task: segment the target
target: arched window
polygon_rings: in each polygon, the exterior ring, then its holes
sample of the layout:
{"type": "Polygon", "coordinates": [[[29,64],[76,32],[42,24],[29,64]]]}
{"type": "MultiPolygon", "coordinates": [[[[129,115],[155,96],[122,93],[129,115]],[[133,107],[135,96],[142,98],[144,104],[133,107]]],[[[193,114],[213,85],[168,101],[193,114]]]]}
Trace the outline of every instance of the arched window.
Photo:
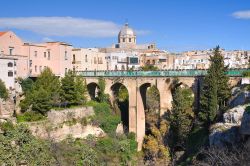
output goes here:
{"type": "Polygon", "coordinates": [[[8,67],[13,67],[13,63],[11,62],[9,62],[8,65],[8,67]]]}

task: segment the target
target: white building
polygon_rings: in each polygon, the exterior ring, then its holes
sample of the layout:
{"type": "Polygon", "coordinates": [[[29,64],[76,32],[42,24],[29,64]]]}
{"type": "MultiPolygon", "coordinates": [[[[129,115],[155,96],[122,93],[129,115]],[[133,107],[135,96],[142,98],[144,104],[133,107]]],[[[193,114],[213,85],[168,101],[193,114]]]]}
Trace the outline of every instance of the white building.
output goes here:
{"type": "Polygon", "coordinates": [[[114,52],[110,53],[107,53],[106,56],[107,66],[107,70],[124,70],[135,69],[139,69],[140,65],[139,62],[139,58],[136,53],[132,53],[118,52],[114,52]]]}
{"type": "Polygon", "coordinates": [[[0,78],[5,84],[6,88],[12,90],[10,89],[15,89],[15,82],[17,77],[16,64],[17,59],[10,56],[6,56],[0,55],[0,78]]]}

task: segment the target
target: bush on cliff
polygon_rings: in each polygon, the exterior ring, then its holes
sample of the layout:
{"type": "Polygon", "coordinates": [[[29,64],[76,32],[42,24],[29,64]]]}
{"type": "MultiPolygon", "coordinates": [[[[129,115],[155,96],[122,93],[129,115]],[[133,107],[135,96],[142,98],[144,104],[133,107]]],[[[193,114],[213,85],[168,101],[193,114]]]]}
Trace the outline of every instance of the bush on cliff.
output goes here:
{"type": "Polygon", "coordinates": [[[5,101],[8,97],[8,91],[3,81],[0,79],[0,98],[4,99],[5,101]]]}
{"type": "Polygon", "coordinates": [[[115,132],[117,126],[120,122],[120,116],[115,114],[111,109],[109,104],[105,103],[100,103],[92,101],[87,104],[87,105],[95,107],[94,108],[95,114],[93,118],[93,122],[98,124],[106,133],[111,134],[115,132]]]}

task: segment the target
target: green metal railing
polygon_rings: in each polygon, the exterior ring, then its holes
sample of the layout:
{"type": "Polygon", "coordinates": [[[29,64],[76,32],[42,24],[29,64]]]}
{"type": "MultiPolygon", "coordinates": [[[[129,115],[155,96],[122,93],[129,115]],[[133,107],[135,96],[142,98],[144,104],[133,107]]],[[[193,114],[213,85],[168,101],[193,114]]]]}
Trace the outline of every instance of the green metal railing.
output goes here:
{"type": "MultiPolygon", "coordinates": [[[[137,70],[139,71],[81,71],[77,72],[78,75],[84,77],[187,77],[204,76],[207,74],[207,70],[168,70],[148,71],[141,71],[137,70]]],[[[228,69],[227,75],[233,77],[241,77],[243,72],[249,71],[250,73],[250,69],[230,69],[229,71],[228,69]]]]}

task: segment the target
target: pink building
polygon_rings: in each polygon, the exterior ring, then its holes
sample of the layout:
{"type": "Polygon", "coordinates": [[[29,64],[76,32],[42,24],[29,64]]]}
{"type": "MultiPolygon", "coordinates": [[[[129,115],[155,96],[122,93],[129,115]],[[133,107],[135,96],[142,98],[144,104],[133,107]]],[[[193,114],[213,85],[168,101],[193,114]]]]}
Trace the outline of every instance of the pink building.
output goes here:
{"type": "Polygon", "coordinates": [[[72,64],[72,58],[71,54],[72,50],[72,46],[66,43],[60,42],[46,42],[48,43],[38,44],[33,44],[25,43],[23,47],[24,49],[25,54],[28,55],[29,69],[29,76],[32,77],[36,77],[45,69],[43,68],[49,67],[56,76],[64,77],[66,71],[71,70],[73,69],[72,64]]]}
{"type": "Polygon", "coordinates": [[[28,76],[28,60],[27,62],[28,55],[24,54],[23,49],[23,41],[11,31],[7,31],[9,32],[0,32],[0,52],[1,56],[17,59],[16,62],[16,76],[24,78],[28,76]]]}
{"type": "Polygon", "coordinates": [[[62,42],[50,42],[38,44],[25,43],[17,36],[13,32],[10,31],[6,32],[0,32],[0,51],[1,55],[12,57],[17,59],[17,77],[21,77],[23,78],[30,77],[34,77],[38,76],[45,67],[51,68],[54,74],[58,76],[63,77],[66,71],[73,69],[72,64],[72,46],[66,43],[62,42]]]}

